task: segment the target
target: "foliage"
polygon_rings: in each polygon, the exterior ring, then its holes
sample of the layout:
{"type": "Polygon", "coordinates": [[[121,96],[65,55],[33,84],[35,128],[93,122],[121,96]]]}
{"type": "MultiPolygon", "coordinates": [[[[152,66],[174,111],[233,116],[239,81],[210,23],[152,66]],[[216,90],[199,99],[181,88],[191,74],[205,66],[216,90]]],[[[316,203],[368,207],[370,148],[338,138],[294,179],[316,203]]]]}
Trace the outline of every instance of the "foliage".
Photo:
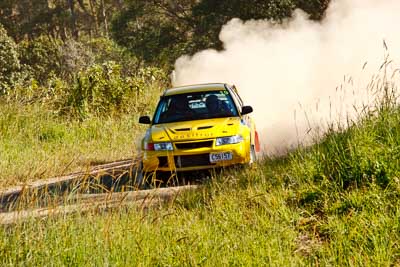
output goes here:
{"type": "Polygon", "coordinates": [[[112,31],[113,37],[119,44],[128,48],[140,58],[150,63],[159,65],[172,64],[181,54],[191,54],[202,49],[211,48],[223,48],[218,37],[223,25],[233,18],[239,18],[243,20],[256,19],[269,19],[279,22],[283,19],[291,16],[294,8],[301,8],[308,12],[311,18],[321,19],[329,1],[325,0],[302,1],[288,0],[283,1],[273,0],[257,0],[245,1],[241,0],[229,1],[215,1],[211,0],[193,1],[180,1],[173,4],[169,1],[162,0],[142,1],[135,1],[131,0],[126,2],[126,7],[112,20],[112,31]]]}
{"type": "Polygon", "coordinates": [[[45,34],[65,41],[70,38],[78,39],[81,34],[95,37],[108,35],[108,20],[116,10],[121,8],[122,1],[118,0],[39,0],[32,1],[27,0],[2,0],[0,3],[0,23],[4,24],[14,39],[19,41],[27,37],[33,39],[45,34]]]}
{"type": "MultiPolygon", "coordinates": [[[[225,0],[219,1],[204,0],[200,1],[190,0],[184,0],[172,2],[165,0],[138,1],[130,0],[125,1],[115,0],[41,0],[35,1],[21,0],[15,1],[5,0],[0,3],[0,23],[4,24],[10,35],[18,42],[25,40],[32,41],[46,34],[49,38],[60,39],[69,44],[65,46],[75,52],[80,49],[69,40],[81,41],[85,39],[94,40],[95,45],[107,45],[100,39],[107,40],[108,36],[113,36],[117,43],[126,48],[141,61],[159,66],[170,68],[175,59],[184,54],[191,54],[204,48],[222,48],[218,37],[221,27],[232,18],[249,19],[271,19],[278,22],[285,18],[290,17],[295,8],[300,8],[306,11],[312,19],[321,19],[328,5],[331,0],[314,0],[310,1],[296,0],[255,0],[247,1],[239,0],[229,1],[225,0]]],[[[36,77],[41,83],[43,77],[36,77]]],[[[111,58],[107,60],[119,61],[111,58]]]]}
{"type": "Polygon", "coordinates": [[[60,77],[61,73],[62,67],[63,42],[59,39],[54,38],[47,36],[43,35],[30,41],[26,40],[23,41],[18,44],[21,64],[24,64],[30,70],[31,74],[40,84],[44,84],[50,77],[55,75],[60,77]]]}
{"type": "Polygon", "coordinates": [[[108,61],[113,61],[118,63],[121,67],[121,71],[123,76],[131,76],[135,74],[140,67],[139,63],[134,55],[125,48],[117,45],[112,39],[106,38],[101,37],[97,38],[86,39],[82,41],[87,48],[87,49],[91,51],[94,57],[94,62],[98,64],[102,64],[108,61]]]}
{"type": "Polygon", "coordinates": [[[400,164],[400,110],[396,105],[396,98],[393,96],[388,99],[387,96],[379,102],[381,106],[377,106],[375,111],[372,110],[351,126],[338,130],[331,129],[320,142],[311,149],[293,155],[293,162],[294,172],[301,175],[304,179],[318,183],[323,182],[327,188],[322,191],[332,190],[331,186],[338,190],[356,187],[369,186],[373,184],[386,188],[390,184],[394,182],[393,179],[400,175],[398,167],[400,164]]]}
{"type": "MultiPolygon", "coordinates": [[[[0,230],[0,261],[4,264],[43,265],[50,256],[56,265],[160,265],[183,266],[203,265],[208,266],[241,265],[301,266],[305,265],[330,266],[395,266],[399,263],[400,248],[398,242],[400,235],[399,211],[400,199],[400,165],[397,157],[385,167],[389,183],[383,186],[376,180],[363,180],[355,186],[343,187],[337,176],[322,178],[314,177],[315,165],[322,164],[353,178],[352,170],[345,170],[360,163],[349,153],[338,155],[332,152],[337,146],[348,150],[350,146],[355,153],[371,152],[369,159],[379,161],[385,150],[394,151],[399,148],[400,132],[400,111],[397,103],[384,109],[378,107],[376,111],[362,116],[362,122],[347,131],[328,133],[323,141],[307,149],[301,149],[281,158],[266,158],[253,169],[225,170],[215,175],[198,191],[176,197],[167,205],[146,208],[143,201],[132,207],[128,206],[100,212],[96,208],[93,212],[19,222],[0,230]],[[360,138],[372,136],[373,142],[360,138]],[[387,127],[384,122],[397,127],[387,127]]],[[[120,123],[99,121],[84,121],[81,128],[77,125],[67,126],[57,129],[54,125],[42,123],[37,136],[41,136],[41,142],[54,144],[56,140],[67,140],[69,136],[80,139],[96,140],[96,146],[109,146],[108,139],[114,143],[115,138],[125,137],[131,128],[125,126],[126,120],[120,123]],[[108,131],[113,126],[113,132],[108,131]]],[[[82,142],[81,147],[87,148],[90,143],[82,142]]],[[[375,177],[365,169],[365,176],[375,177]]],[[[17,116],[22,121],[24,116],[17,116]]]]}
{"type": "Polygon", "coordinates": [[[222,26],[230,20],[234,18],[239,18],[243,20],[258,19],[269,19],[278,21],[291,16],[293,10],[296,7],[292,0],[278,1],[280,0],[271,0],[267,1],[259,0],[244,1],[240,0],[230,1],[221,1],[203,0],[193,8],[193,15],[202,25],[201,27],[197,27],[195,31],[195,36],[203,36],[200,45],[199,43],[200,48],[221,48],[221,44],[218,37],[222,26]],[[205,35],[208,38],[204,38],[205,35]]]}
{"type": "Polygon", "coordinates": [[[122,11],[120,15],[115,18],[112,25],[112,31],[114,39],[116,39],[119,44],[125,46],[141,59],[151,63],[161,65],[166,62],[160,62],[162,53],[173,52],[175,45],[183,41],[184,35],[181,29],[178,28],[179,26],[169,19],[164,12],[151,1],[129,1],[128,7],[122,11]]]}
{"type": "Polygon", "coordinates": [[[109,61],[113,61],[121,65],[123,76],[133,75],[137,70],[139,66],[134,56],[124,48],[119,47],[116,43],[109,39],[105,38],[96,38],[88,39],[84,38],[78,42],[73,39],[69,39],[65,41],[44,35],[29,41],[25,40],[18,44],[21,64],[40,85],[45,85],[53,77],[58,77],[67,81],[72,81],[78,72],[84,71],[95,63],[102,64],[109,61]]]}
{"type": "Polygon", "coordinates": [[[76,77],[72,88],[69,88],[63,93],[65,101],[60,103],[63,113],[67,113],[78,116],[82,118],[86,117],[90,114],[95,114],[102,115],[109,114],[114,112],[119,113],[123,113],[127,112],[133,108],[141,108],[137,106],[135,107],[128,105],[132,99],[139,99],[142,95],[144,91],[155,84],[166,80],[165,75],[163,71],[155,68],[148,68],[142,69],[134,76],[123,77],[121,73],[121,66],[112,61],[109,61],[102,64],[95,64],[86,70],[80,71],[76,77]]]}
{"type": "Polygon", "coordinates": [[[68,39],[65,43],[63,47],[62,60],[62,72],[64,77],[70,80],[73,79],[75,74],[81,71],[83,71],[94,63],[93,55],[91,51],[87,49],[84,44],[73,39],[68,39]]]}
{"type": "MultiPolygon", "coordinates": [[[[215,176],[197,193],[176,198],[170,205],[155,209],[127,208],[110,211],[29,221],[0,229],[0,264],[5,265],[47,265],[50,257],[53,265],[206,265],[210,266],[239,265],[397,266],[400,261],[399,231],[400,181],[400,112],[397,96],[387,96],[373,108],[360,115],[357,122],[338,129],[332,128],[313,146],[299,149],[281,158],[267,158],[253,169],[226,170],[215,176]]],[[[20,49],[0,26],[0,89],[8,94],[0,97],[0,184],[2,188],[87,168],[91,164],[134,156],[135,143],[142,129],[137,123],[138,116],[152,109],[161,90],[169,85],[165,70],[153,67],[144,67],[143,60],[160,65],[172,62],[180,54],[193,52],[206,47],[219,47],[217,35],[221,26],[232,17],[280,19],[290,15],[293,9],[299,7],[307,11],[313,19],[321,19],[329,0],[259,1],[161,1],[120,1],[0,0],[0,22],[4,23],[10,35],[17,41],[20,49]],[[107,38],[93,38],[107,35],[108,18],[117,9],[122,11],[114,19],[113,35],[123,48],[107,38]],[[24,66],[29,66],[34,77],[24,84],[18,82],[24,66]],[[18,61],[19,52],[23,66],[18,61]]]]}
{"type": "Polygon", "coordinates": [[[20,44],[21,60],[33,78],[43,85],[52,73],[70,82],[75,74],[95,63],[101,64],[106,61],[115,61],[123,66],[122,72],[125,76],[133,68],[135,73],[138,67],[149,64],[170,70],[175,60],[183,54],[191,54],[206,48],[222,48],[218,36],[222,26],[232,18],[251,19],[271,19],[278,22],[290,16],[295,8],[302,8],[314,19],[321,19],[330,0],[314,0],[310,1],[294,0],[279,1],[275,0],[253,0],[249,1],[237,0],[232,1],[184,0],[174,2],[163,0],[140,1],[100,0],[41,0],[35,1],[21,0],[15,1],[5,0],[0,3],[0,23],[4,24],[10,35],[20,44]],[[119,46],[109,40],[111,35],[119,46]],[[38,65],[32,64],[38,59],[38,65]],[[52,63],[50,58],[57,59],[52,63]]]}
{"type": "Polygon", "coordinates": [[[82,116],[90,112],[100,113],[104,113],[110,109],[111,107],[119,109],[122,105],[124,95],[127,89],[125,81],[122,78],[120,74],[120,67],[112,62],[109,62],[102,65],[95,64],[85,71],[79,73],[76,79],[76,81],[68,96],[67,102],[67,106],[72,108],[78,112],[82,116]]]}
{"type": "Polygon", "coordinates": [[[20,63],[18,58],[18,54],[17,47],[15,43],[12,38],[8,36],[6,31],[0,23],[0,95],[5,93],[14,85],[15,85],[20,67],[20,63]]]}
{"type": "Polygon", "coordinates": [[[324,12],[327,8],[330,2],[330,0],[295,0],[296,6],[300,8],[309,14],[311,19],[317,20],[321,20],[323,17],[325,12],[324,12]]]}
{"type": "MultiPolygon", "coordinates": [[[[105,114],[96,114],[92,105],[90,110],[81,117],[77,110],[70,106],[65,106],[71,95],[70,86],[59,78],[50,78],[47,87],[41,86],[34,81],[28,86],[18,87],[8,95],[0,98],[0,168],[2,172],[0,179],[0,189],[43,178],[52,177],[79,170],[85,170],[90,162],[106,162],[131,157],[135,153],[142,128],[137,122],[140,114],[148,114],[155,106],[162,89],[163,84],[158,82],[162,72],[154,69],[149,69],[145,73],[132,77],[130,85],[140,85],[140,92],[134,86],[135,93],[129,97],[124,95],[123,100],[125,105],[123,109],[126,113],[112,113],[115,108],[111,106],[107,106],[111,111],[105,114]]],[[[97,75],[103,75],[103,69],[99,70],[91,70],[97,75]]],[[[114,74],[110,74],[114,80],[121,80],[114,74]]],[[[100,64],[97,68],[104,68],[100,64]]],[[[114,66],[110,62],[108,66],[114,66]]]]}
{"type": "MultiPolygon", "coordinates": [[[[136,150],[136,139],[139,129],[137,122],[139,114],[122,114],[118,117],[100,117],[92,116],[83,121],[61,117],[54,111],[51,102],[44,103],[34,102],[29,104],[12,101],[0,104],[0,162],[0,167],[2,174],[0,181],[1,190],[8,187],[44,178],[52,177],[80,170],[85,170],[91,162],[106,162],[130,157],[136,150]]],[[[148,97],[143,97],[149,103],[149,101],[148,97]]],[[[131,105],[135,105],[133,100],[131,105]]]]}

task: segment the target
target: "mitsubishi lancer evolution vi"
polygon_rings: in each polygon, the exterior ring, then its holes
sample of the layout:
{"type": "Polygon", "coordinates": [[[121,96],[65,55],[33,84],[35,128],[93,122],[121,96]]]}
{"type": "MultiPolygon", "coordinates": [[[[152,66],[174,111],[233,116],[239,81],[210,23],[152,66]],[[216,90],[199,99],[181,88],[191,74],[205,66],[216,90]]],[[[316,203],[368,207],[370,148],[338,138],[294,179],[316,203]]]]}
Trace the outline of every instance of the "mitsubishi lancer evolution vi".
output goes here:
{"type": "Polygon", "coordinates": [[[139,123],[149,125],[141,144],[142,153],[142,168],[145,173],[156,171],[187,171],[200,170],[242,164],[252,164],[256,158],[256,154],[259,150],[259,140],[253,121],[249,115],[253,110],[251,106],[244,105],[235,86],[221,83],[212,83],[177,87],[165,90],[160,99],[152,119],[148,116],[140,116],[139,123]]]}

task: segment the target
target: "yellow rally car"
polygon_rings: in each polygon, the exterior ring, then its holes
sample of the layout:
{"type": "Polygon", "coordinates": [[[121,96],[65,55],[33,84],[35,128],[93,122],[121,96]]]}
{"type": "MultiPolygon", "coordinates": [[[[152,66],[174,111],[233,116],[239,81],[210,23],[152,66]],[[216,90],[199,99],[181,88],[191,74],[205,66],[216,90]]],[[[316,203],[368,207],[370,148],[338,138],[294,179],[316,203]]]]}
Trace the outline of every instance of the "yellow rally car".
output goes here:
{"type": "Polygon", "coordinates": [[[142,141],[142,167],[144,172],[163,171],[187,171],[207,169],[238,164],[249,164],[255,161],[259,147],[258,136],[253,122],[249,115],[253,110],[251,106],[245,106],[235,87],[221,83],[203,84],[179,87],[167,89],[161,97],[152,120],[149,116],[141,116],[138,122],[150,125],[142,141]]]}

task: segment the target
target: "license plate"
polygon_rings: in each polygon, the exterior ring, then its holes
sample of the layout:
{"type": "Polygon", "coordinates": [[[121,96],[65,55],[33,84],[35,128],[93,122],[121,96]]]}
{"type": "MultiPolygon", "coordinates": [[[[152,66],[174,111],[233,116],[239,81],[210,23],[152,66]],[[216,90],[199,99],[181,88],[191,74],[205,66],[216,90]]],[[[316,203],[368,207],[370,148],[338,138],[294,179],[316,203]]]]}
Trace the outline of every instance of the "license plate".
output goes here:
{"type": "Polygon", "coordinates": [[[210,161],[211,163],[221,161],[232,160],[233,158],[233,156],[232,152],[223,152],[219,153],[211,153],[210,156],[210,161]]]}

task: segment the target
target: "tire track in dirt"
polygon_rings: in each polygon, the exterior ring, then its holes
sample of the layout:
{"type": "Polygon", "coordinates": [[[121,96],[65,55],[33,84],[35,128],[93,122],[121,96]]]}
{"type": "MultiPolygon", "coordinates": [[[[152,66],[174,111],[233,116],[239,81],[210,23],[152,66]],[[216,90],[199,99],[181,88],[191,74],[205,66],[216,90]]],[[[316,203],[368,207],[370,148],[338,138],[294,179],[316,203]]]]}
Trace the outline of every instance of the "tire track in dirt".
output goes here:
{"type": "Polygon", "coordinates": [[[22,185],[13,187],[0,192],[0,213],[12,209],[22,200],[34,199],[43,195],[56,194],[60,194],[77,190],[77,189],[89,184],[91,181],[105,177],[109,178],[108,180],[116,181],[125,175],[132,179],[136,172],[136,166],[138,166],[138,160],[123,160],[92,167],[86,171],[76,172],[68,175],[35,181],[22,185]]]}
{"type": "Polygon", "coordinates": [[[200,185],[189,185],[160,188],[142,190],[134,183],[140,172],[138,168],[140,161],[137,159],[117,161],[89,168],[85,171],[72,173],[68,175],[35,181],[27,184],[10,188],[0,192],[0,224],[7,225],[31,219],[70,214],[77,213],[84,213],[92,211],[104,211],[117,208],[133,206],[142,209],[144,209],[172,201],[182,192],[191,191],[198,189],[200,185]]]}
{"type": "Polygon", "coordinates": [[[0,213],[0,225],[10,225],[34,219],[67,215],[79,213],[81,214],[91,212],[101,212],[124,207],[137,208],[140,210],[146,209],[164,204],[175,200],[177,196],[185,192],[197,190],[200,187],[197,185],[188,185],[184,186],[167,188],[160,188],[148,190],[144,190],[125,192],[114,192],[98,194],[79,194],[73,197],[77,204],[65,205],[58,206],[24,210],[20,210],[0,213]]]}

